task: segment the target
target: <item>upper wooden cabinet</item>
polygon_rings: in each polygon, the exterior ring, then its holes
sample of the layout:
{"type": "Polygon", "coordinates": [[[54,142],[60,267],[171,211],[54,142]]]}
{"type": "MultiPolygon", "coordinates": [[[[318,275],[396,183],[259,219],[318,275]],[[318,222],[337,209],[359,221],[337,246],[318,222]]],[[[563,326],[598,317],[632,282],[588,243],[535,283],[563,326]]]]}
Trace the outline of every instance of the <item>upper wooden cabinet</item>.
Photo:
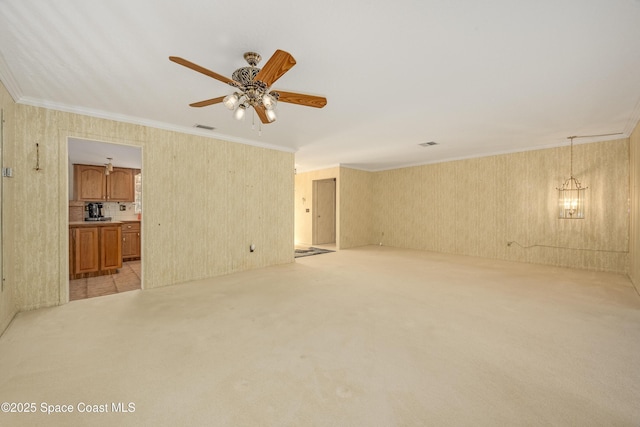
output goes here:
{"type": "Polygon", "coordinates": [[[107,177],[106,183],[107,193],[107,201],[122,202],[134,202],[135,197],[134,194],[134,169],[118,168],[114,167],[112,172],[107,177]]]}
{"type": "Polygon", "coordinates": [[[134,192],[134,170],[132,169],[114,167],[112,172],[108,175],[105,175],[105,167],[101,166],[76,164],[74,167],[74,200],[83,201],[102,201],[125,202],[133,202],[135,197],[134,192]]]}
{"type": "Polygon", "coordinates": [[[83,201],[101,201],[106,200],[106,178],[104,166],[80,165],[76,164],[74,167],[74,200],[83,201]]]}

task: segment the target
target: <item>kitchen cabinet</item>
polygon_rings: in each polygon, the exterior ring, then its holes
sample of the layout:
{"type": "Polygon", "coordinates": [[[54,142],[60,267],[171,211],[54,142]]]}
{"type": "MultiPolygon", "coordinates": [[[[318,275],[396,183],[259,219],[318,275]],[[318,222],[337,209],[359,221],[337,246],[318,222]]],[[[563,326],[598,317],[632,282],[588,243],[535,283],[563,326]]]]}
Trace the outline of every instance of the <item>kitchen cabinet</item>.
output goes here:
{"type": "Polygon", "coordinates": [[[98,227],[90,227],[86,228],[77,228],[72,230],[73,246],[75,256],[73,259],[73,274],[79,274],[97,272],[99,269],[99,236],[98,227]]]}
{"type": "Polygon", "coordinates": [[[121,234],[121,225],[115,226],[106,226],[100,227],[100,270],[110,270],[117,269],[122,267],[122,257],[121,234]]]}
{"type": "Polygon", "coordinates": [[[74,166],[74,200],[81,201],[99,201],[106,200],[106,183],[105,166],[75,165],[74,166]]]}
{"type": "Polygon", "coordinates": [[[70,223],[70,241],[69,245],[70,269],[69,273],[71,279],[103,275],[109,274],[122,267],[122,252],[121,239],[122,231],[120,223],[88,224],[80,221],[79,223],[70,223]]]}
{"type": "Polygon", "coordinates": [[[135,197],[134,194],[134,169],[118,168],[114,167],[112,172],[107,177],[107,201],[118,202],[134,202],[135,197]]]}
{"type": "Polygon", "coordinates": [[[122,256],[123,260],[140,259],[141,255],[141,226],[139,221],[135,221],[129,222],[125,221],[122,226],[122,256]]]}
{"type": "Polygon", "coordinates": [[[112,172],[108,175],[105,175],[105,167],[103,166],[74,164],[74,200],[83,201],[99,201],[130,202],[134,202],[134,178],[135,174],[133,169],[114,167],[112,172]]]}

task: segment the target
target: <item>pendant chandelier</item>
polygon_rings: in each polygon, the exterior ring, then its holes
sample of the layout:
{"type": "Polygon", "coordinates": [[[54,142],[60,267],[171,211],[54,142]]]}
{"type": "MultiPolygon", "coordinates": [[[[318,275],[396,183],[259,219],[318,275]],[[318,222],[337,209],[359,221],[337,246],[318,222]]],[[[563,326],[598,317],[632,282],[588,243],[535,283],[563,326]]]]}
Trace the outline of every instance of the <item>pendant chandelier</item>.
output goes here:
{"type": "Polygon", "coordinates": [[[567,138],[570,139],[570,177],[563,183],[561,187],[557,188],[558,192],[559,208],[559,219],[584,219],[585,215],[585,195],[587,187],[583,187],[578,179],[573,176],[573,140],[577,136],[571,136],[567,138]]]}
{"type": "Polygon", "coordinates": [[[624,134],[619,132],[613,133],[594,135],[571,136],[566,138],[570,140],[570,176],[558,189],[559,210],[558,219],[585,219],[586,195],[586,189],[589,187],[583,187],[578,179],[573,176],[573,138],[590,138],[611,136],[624,134]]]}

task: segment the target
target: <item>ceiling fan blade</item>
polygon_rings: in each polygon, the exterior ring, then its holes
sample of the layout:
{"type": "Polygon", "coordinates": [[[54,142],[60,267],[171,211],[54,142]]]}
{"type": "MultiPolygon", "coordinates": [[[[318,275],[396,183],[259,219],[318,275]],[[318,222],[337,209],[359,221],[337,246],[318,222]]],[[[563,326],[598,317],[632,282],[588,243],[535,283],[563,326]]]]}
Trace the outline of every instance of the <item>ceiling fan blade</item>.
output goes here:
{"type": "Polygon", "coordinates": [[[263,124],[267,124],[271,123],[267,117],[266,114],[265,107],[261,105],[257,106],[254,106],[254,109],[263,124]]]}
{"type": "Polygon", "coordinates": [[[279,93],[278,102],[283,102],[296,104],[306,106],[318,108],[322,108],[327,104],[327,100],[325,97],[303,94],[298,93],[276,90],[272,92],[279,93]]]}
{"type": "Polygon", "coordinates": [[[190,104],[188,104],[192,107],[202,107],[211,105],[219,103],[223,101],[225,97],[225,96],[215,98],[206,100],[190,104]]]}
{"type": "Polygon", "coordinates": [[[277,80],[296,64],[295,59],[288,53],[278,49],[271,57],[257,75],[255,76],[254,81],[261,81],[268,87],[272,85],[277,80]]]}
{"type": "Polygon", "coordinates": [[[237,83],[233,80],[214,72],[189,61],[184,59],[180,57],[170,56],[169,59],[174,62],[184,66],[198,72],[213,78],[222,82],[230,84],[236,87],[237,83]]]}

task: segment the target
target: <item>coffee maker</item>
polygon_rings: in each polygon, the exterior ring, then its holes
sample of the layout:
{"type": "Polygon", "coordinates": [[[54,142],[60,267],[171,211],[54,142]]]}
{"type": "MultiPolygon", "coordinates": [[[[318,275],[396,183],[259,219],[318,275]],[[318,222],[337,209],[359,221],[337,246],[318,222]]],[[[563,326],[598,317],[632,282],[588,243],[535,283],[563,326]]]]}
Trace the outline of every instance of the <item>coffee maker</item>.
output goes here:
{"type": "Polygon", "coordinates": [[[102,220],[103,216],[102,210],[103,206],[102,203],[88,203],[87,207],[88,209],[88,215],[89,215],[87,219],[89,221],[98,221],[102,220]]]}

